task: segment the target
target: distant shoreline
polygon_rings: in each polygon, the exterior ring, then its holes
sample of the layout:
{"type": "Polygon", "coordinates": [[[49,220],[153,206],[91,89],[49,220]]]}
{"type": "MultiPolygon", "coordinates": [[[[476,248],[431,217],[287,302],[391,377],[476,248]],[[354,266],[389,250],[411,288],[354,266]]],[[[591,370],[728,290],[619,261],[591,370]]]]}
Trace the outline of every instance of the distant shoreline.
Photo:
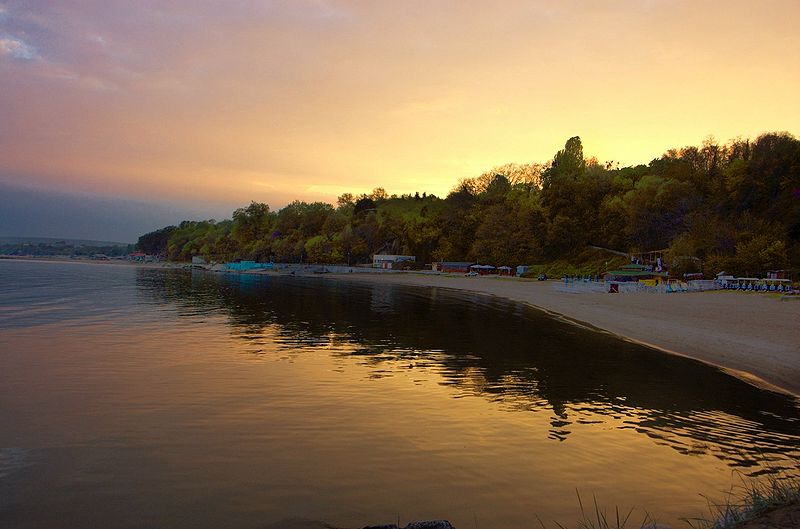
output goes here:
{"type": "MultiPolygon", "coordinates": [[[[665,294],[634,293],[630,294],[568,293],[555,291],[553,281],[540,282],[516,278],[483,277],[405,272],[383,273],[356,273],[349,274],[300,274],[328,280],[406,285],[427,288],[442,288],[500,297],[530,305],[560,318],[673,354],[704,362],[765,389],[800,397],[800,301],[781,301],[777,295],[723,291],[665,294]]],[[[184,263],[141,263],[129,261],[51,258],[11,258],[13,260],[120,266],[154,269],[190,269],[191,265],[184,263]]],[[[260,275],[289,275],[279,271],[249,271],[245,272],[221,272],[260,275]]]]}
{"type": "Polygon", "coordinates": [[[0,262],[5,261],[44,262],[49,263],[102,265],[111,266],[134,267],[152,269],[190,269],[191,265],[187,263],[161,262],[139,262],[120,259],[112,259],[104,260],[100,259],[80,258],[75,259],[56,256],[14,256],[0,255],[0,262]]]}

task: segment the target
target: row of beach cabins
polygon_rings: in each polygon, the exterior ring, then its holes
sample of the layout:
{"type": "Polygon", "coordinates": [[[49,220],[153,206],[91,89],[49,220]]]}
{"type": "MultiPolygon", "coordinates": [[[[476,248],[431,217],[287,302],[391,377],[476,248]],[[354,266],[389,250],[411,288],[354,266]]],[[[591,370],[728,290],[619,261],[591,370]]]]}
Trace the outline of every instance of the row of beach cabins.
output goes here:
{"type": "Polygon", "coordinates": [[[716,280],[720,289],[750,292],[772,292],[787,293],[793,291],[792,281],[781,271],[770,271],[765,278],[745,277],[736,277],[724,274],[725,272],[719,273],[716,280]]]}
{"type": "Polygon", "coordinates": [[[559,289],[575,292],[655,292],[664,293],[715,290],[730,290],[748,292],[794,293],[793,286],[787,270],[769,270],[763,278],[751,277],[736,277],[721,271],[714,279],[705,279],[701,273],[684,274],[683,278],[672,278],[665,272],[657,270],[651,265],[633,263],[607,272],[603,276],[602,281],[599,277],[565,276],[559,289]]]}
{"type": "Polygon", "coordinates": [[[509,266],[501,266],[497,267],[483,264],[466,262],[441,262],[430,265],[433,271],[445,273],[455,273],[469,275],[477,275],[481,276],[492,275],[511,277],[517,275],[522,275],[509,266]]]}
{"type": "MultiPolygon", "coordinates": [[[[472,262],[438,262],[430,265],[432,271],[446,273],[451,273],[475,275],[489,275],[508,276],[521,275],[520,268],[527,268],[525,267],[517,267],[517,270],[509,266],[500,266],[496,267],[491,265],[472,262]]],[[[417,257],[406,255],[376,254],[373,257],[373,268],[386,269],[403,269],[409,267],[410,263],[415,263],[417,257]]]]}
{"type": "MultiPolygon", "coordinates": [[[[681,278],[671,278],[661,267],[659,262],[644,264],[639,261],[606,272],[599,276],[564,276],[558,288],[574,292],[661,292],[665,293],[724,289],[748,292],[768,292],[789,293],[793,291],[792,283],[786,270],[768,271],[765,278],[747,277],[735,277],[724,272],[719,273],[715,279],[704,279],[702,274],[686,274],[681,278]]],[[[239,272],[254,270],[286,270],[315,271],[320,268],[319,272],[343,272],[366,271],[375,272],[417,269],[415,256],[386,254],[374,254],[371,266],[319,265],[299,265],[264,263],[243,260],[216,265],[225,270],[239,272]]],[[[496,266],[465,261],[455,262],[436,262],[429,266],[432,272],[478,276],[510,277],[523,275],[529,267],[525,266],[496,266]]],[[[195,257],[192,265],[205,267],[206,263],[202,258],[195,257]]]]}

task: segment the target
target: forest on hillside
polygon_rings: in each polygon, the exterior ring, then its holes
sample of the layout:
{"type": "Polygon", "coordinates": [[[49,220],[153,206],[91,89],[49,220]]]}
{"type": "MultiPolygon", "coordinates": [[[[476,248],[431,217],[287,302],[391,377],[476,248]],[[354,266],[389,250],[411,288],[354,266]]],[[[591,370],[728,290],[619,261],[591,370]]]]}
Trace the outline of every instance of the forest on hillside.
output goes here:
{"type": "Polygon", "coordinates": [[[140,236],[136,248],[147,253],[165,255],[169,260],[183,261],[197,255],[213,261],[240,259],[281,262],[367,263],[374,253],[415,255],[419,264],[440,261],[471,261],[497,265],[538,264],[575,255],[591,245],[632,253],[667,249],[666,262],[675,272],[702,271],[709,274],[722,270],[737,274],[755,274],[771,269],[800,269],[800,141],[787,133],[766,133],[755,139],[738,139],[722,145],[710,139],[699,146],[671,149],[646,165],[626,167],[585,157],[580,137],[573,137],[545,164],[507,164],[459,182],[445,198],[422,194],[390,196],[381,187],[361,196],[341,195],[336,204],[296,201],[275,212],[259,201],[236,210],[229,220],[186,221],[140,236]]]}

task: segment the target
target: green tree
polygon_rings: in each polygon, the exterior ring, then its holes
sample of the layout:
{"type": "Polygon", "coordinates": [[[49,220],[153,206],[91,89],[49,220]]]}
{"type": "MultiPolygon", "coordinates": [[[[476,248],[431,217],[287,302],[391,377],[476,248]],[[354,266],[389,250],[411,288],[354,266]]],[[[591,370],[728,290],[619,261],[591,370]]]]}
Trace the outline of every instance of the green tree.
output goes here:
{"type": "Polygon", "coordinates": [[[263,203],[251,202],[251,204],[245,208],[239,208],[233,212],[233,224],[231,232],[231,237],[243,246],[247,246],[266,237],[269,233],[272,221],[269,206],[263,203]]]}

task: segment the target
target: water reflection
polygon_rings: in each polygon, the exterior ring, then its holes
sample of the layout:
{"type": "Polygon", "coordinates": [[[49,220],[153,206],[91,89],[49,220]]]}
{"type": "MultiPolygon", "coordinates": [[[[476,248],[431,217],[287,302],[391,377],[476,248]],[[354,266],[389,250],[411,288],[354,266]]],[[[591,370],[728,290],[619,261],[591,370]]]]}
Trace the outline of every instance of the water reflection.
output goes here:
{"type": "Polygon", "coordinates": [[[556,441],[568,441],[573,423],[596,423],[598,415],[613,418],[618,427],[634,430],[685,455],[710,454],[751,475],[793,468],[800,455],[800,408],[796,399],[760,389],[701,363],[668,355],[555,319],[522,304],[442,289],[427,289],[292,277],[219,275],[176,271],[136,270],[137,292],[144,302],[173,305],[180,315],[197,317],[219,312],[227,317],[234,335],[247,342],[251,354],[270,354],[276,345],[288,352],[345,343],[354,347],[332,349],[333,354],[357,355],[376,377],[390,376],[402,369],[435,370],[452,389],[454,396],[479,395],[509,409],[551,415],[549,437],[556,441]]]}

